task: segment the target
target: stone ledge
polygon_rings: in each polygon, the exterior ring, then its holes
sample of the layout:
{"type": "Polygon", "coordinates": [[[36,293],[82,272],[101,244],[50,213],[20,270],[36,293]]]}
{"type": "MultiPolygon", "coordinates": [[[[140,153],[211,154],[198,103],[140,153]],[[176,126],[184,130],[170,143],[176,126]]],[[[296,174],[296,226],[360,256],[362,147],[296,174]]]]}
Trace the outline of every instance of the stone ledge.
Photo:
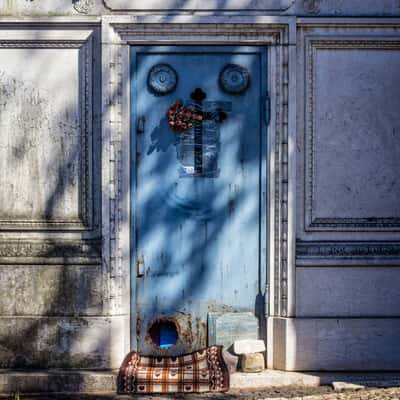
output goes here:
{"type": "Polygon", "coordinates": [[[83,392],[89,393],[98,392],[116,392],[116,384],[117,372],[113,371],[62,370],[24,371],[0,370],[0,393],[13,393],[17,392],[24,393],[45,393],[68,392],[72,393],[83,392]]]}
{"type": "MultiPolygon", "coordinates": [[[[0,393],[110,393],[115,393],[118,371],[114,370],[97,371],[91,370],[52,370],[30,371],[0,370],[0,393]]],[[[369,387],[400,387],[400,373],[332,373],[328,372],[320,373],[309,373],[289,372],[274,370],[266,370],[259,373],[235,373],[231,375],[231,389],[238,390],[260,389],[271,387],[301,386],[314,387],[331,384],[336,381],[358,384],[369,387]]]]}

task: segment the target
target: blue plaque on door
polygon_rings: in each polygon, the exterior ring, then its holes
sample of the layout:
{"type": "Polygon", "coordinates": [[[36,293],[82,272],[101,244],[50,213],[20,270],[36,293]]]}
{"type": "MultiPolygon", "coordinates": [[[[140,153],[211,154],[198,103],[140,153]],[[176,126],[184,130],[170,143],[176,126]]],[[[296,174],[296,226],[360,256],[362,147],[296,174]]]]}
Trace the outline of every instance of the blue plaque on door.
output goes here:
{"type": "Polygon", "coordinates": [[[193,128],[183,132],[179,133],[177,143],[177,157],[181,165],[179,172],[181,177],[203,177],[214,178],[219,176],[218,160],[220,148],[220,125],[227,117],[226,113],[232,111],[232,103],[225,101],[203,101],[207,96],[199,87],[191,94],[191,100],[186,101],[190,108],[195,109],[202,114],[202,121],[195,121],[193,128]]]}
{"type": "Polygon", "coordinates": [[[154,94],[159,95],[165,95],[170,93],[174,91],[176,87],[178,81],[178,77],[176,72],[170,65],[166,64],[157,64],[150,69],[148,76],[148,85],[150,89],[154,94]]]}

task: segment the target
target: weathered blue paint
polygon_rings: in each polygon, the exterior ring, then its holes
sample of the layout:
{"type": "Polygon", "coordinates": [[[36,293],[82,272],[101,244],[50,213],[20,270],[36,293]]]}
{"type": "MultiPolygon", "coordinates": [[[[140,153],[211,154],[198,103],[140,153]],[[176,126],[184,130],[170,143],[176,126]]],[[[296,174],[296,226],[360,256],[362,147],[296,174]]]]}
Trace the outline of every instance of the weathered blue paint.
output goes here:
{"type": "MultiPolygon", "coordinates": [[[[267,128],[265,123],[264,108],[267,90],[266,49],[258,47],[173,46],[140,48],[132,47],[131,54],[132,88],[131,92],[132,120],[132,162],[131,166],[132,188],[132,321],[132,346],[145,354],[180,354],[206,345],[206,325],[208,312],[249,311],[262,318],[263,314],[266,262],[266,220],[267,128]],[[182,162],[179,150],[179,133],[173,133],[168,127],[166,113],[171,104],[178,98],[190,103],[190,95],[198,87],[208,95],[204,101],[228,105],[227,119],[218,125],[218,174],[182,176],[182,162]],[[148,327],[157,318],[166,318],[177,323],[179,335],[178,343],[168,349],[161,349],[151,344],[148,327]],[[165,95],[157,95],[148,86],[148,72],[156,64],[167,64],[176,71],[178,79],[175,90],[165,95]],[[220,72],[229,64],[239,65],[247,69],[250,75],[250,86],[240,94],[227,94],[219,84],[220,72]]],[[[189,151],[186,162],[198,163],[198,153],[189,151]]],[[[200,131],[204,143],[206,130],[205,123],[200,131]]]]}

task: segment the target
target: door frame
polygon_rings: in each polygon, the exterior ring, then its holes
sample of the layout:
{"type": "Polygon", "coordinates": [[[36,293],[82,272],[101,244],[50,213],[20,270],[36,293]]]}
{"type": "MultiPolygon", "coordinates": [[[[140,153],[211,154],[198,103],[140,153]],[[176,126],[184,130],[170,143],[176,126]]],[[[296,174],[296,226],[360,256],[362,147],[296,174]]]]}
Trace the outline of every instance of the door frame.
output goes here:
{"type": "Polygon", "coordinates": [[[112,15],[103,17],[102,24],[103,101],[102,106],[102,194],[103,266],[105,275],[104,288],[106,294],[105,309],[110,315],[112,328],[122,330],[124,339],[122,343],[118,334],[118,343],[111,343],[111,363],[118,366],[130,348],[131,330],[135,331],[137,327],[131,325],[130,277],[131,272],[130,207],[130,94],[130,45],[220,45],[267,46],[267,70],[271,117],[268,129],[268,167],[267,186],[269,202],[267,206],[268,238],[267,249],[268,253],[266,289],[269,294],[267,317],[267,367],[273,368],[275,358],[286,349],[274,346],[274,331],[279,337],[274,320],[281,318],[295,317],[295,199],[296,89],[296,17],[242,16],[154,16],[112,15]]]}
{"type": "MultiPolygon", "coordinates": [[[[135,246],[139,229],[136,217],[137,213],[135,203],[137,188],[137,181],[135,176],[138,166],[136,157],[137,151],[136,141],[137,129],[136,124],[139,117],[136,107],[139,95],[137,89],[138,83],[133,71],[137,70],[138,60],[134,58],[133,54],[158,54],[201,54],[205,52],[209,54],[259,54],[260,69],[266,74],[260,74],[259,89],[260,96],[259,101],[260,108],[259,123],[259,143],[260,148],[259,177],[260,183],[258,192],[259,210],[258,232],[259,250],[257,256],[259,258],[257,267],[258,281],[258,293],[255,293],[254,302],[259,294],[263,295],[265,303],[264,308],[268,309],[269,299],[266,283],[267,279],[269,249],[267,245],[269,240],[267,220],[269,199],[268,186],[268,171],[269,159],[268,124],[266,120],[269,116],[269,110],[266,103],[268,98],[268,71],[267,48],[263,46],[248,46],[228,44],[224,46],[216,45],[195,45],[148,45],[130,45],[130,118],[131,122],[130,127],[130,173],[130,205],[131,227],[130,231],[131,249],[131,350],[137,350],[137,344],[140,340],[138,329],[144,329],[143,320],[139,322],[142,326],[136,326],[136,330],[132,328],[138,320],[137,304],[138,298],[138,288],[141,281],[135,272],[138,268],[137,263],[140,257],[135,246]]],[[[259,320],[259,338],[265,341],[267,335],[265,323],[266,317],[265,312],[259,320]]]]}

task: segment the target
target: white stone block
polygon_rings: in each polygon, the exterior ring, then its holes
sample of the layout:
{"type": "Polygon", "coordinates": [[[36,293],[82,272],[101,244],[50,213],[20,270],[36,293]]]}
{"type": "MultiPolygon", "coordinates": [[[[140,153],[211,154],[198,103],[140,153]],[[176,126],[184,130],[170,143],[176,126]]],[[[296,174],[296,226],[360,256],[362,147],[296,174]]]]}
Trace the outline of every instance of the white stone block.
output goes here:
{"type": "Polygon", "coordinates": [[[365,389],[365,387],[363,385],[355,384],[344,382],[332,382],[332,385],[335,391],[339,392],[346,391],[352,391],[365,389]]]}
{"type": "Polygon", "coordinates": [[[235,353],[238,354],[245,354],[263,352],[265,351],[265,344],[263,340],[254,340],[248,339],[246,340],[238,340],[234,342],[234,346],[233,348],[235,353]]]}

